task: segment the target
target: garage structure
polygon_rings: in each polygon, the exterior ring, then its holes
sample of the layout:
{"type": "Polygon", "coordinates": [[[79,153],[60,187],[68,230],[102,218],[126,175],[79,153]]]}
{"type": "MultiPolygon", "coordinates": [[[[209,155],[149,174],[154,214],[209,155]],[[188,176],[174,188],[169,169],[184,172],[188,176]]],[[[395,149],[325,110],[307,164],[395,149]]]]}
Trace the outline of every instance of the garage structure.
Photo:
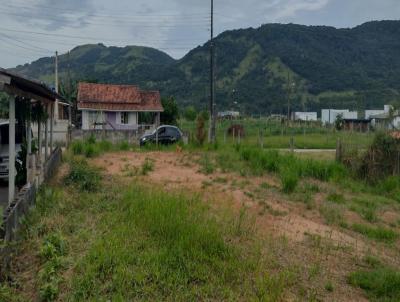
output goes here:
{"type": "Polygon", "coordinates": [[[15,172],[16,150],[15,144],[16,122],[16,103],[21,102],[27,103],[28,113],[25,119],[27,150],[27,181],[28,186],[37,180],[35,171],[38,167],[41,171],[50,154],[54,150],[53,139],[53,125],[55,106],[57,100],[62,100],[63,98],[41,82],[32,80],[1,68],[0,69],[0,91],[7,93],[9,96],[9,161],[8,176],[8,203],[11,204],[15,195],[15,172]],[[43,108],[43,117],[38,124],[38,154],[32,154],[32,137],[31,133],[32,111],[34,106],[43,108]],[[44,125],[44,134],[43,131],[43,123],[44,125]]]}

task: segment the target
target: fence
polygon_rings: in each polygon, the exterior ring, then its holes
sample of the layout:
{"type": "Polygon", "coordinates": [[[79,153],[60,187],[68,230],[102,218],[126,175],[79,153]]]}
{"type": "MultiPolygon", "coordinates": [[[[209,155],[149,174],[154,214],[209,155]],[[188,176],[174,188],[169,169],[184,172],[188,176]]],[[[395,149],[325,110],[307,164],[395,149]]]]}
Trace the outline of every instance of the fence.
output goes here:
{"type": "MultiPolygon", "coordinates": [[[[3,221],[2,225],[0,229],[0,237],[6,241],[12,241],[17,239],[18,231],[21,225],[21,220],[28,212],[31,207],[35,204],[35,200],[37,189],[40,184],[39,182],[33,182],[32,184],[28,184],[23,187],[18,193],[13,201],[5,210],[3,214],[3,221]]],[[[43,173],[43,179],[46,181],[50,179],[54,174],[55,171],[61,163],[62,156],[62,152],[60,148],[56,148],[50,156],[47,162],[45,163],[43,173]]]]}

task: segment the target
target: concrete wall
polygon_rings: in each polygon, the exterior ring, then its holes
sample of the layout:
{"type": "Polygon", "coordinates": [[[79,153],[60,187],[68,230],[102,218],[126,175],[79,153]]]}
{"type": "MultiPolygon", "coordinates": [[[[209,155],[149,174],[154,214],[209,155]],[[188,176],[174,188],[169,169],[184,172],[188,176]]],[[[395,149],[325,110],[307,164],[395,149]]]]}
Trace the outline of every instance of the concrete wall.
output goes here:
{"type": "Polygon", "coordinates": [[[114,144],[127,141],[131,144],[139,144],[139,138],[147,131],[151,131],[151,129],[140,128],[136,130],[90,130],[74,129],[71,134],[72,140],[83,140],[87,139],[94,134],[96,140],[106,140],[111,142],[114,144]]]}
{"type": "Polygon", "coordinates": [[[316,121],[318,120],[317,113],[318,112],[294,112],[294,120],[307,121],[316,121]]]}

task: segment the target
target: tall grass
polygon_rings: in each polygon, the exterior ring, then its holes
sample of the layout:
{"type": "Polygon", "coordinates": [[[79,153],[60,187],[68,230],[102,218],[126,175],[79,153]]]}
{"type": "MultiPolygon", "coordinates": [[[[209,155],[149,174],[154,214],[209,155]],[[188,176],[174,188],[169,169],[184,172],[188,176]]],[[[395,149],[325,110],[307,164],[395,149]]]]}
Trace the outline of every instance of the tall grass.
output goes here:
{"type": "Polygon", "coordinates": [[[74,185],[78,187],[82,191],[91,192],[95,191],[99,188],[101,177],[99,170],[89,165],[86,160],[74,158],[70,163],[70,169],[68,174],[65,178],[66,184],[74,185]]]}
{"type": "Polygon", "coordinates": [[[92,136],[85,140],[76,140],[71,143],[70,149],[73,155],[82,155],[88,158],[96,157],[104,153],[112,151],[128,151],[131,147],[127,141],[124,141],[114,145],[110,142],[105,140],[98,141],[92,136]]]}
{"type": "Polygon", "coordinates": [[[368,271],[359,271],[352,273],[349,277],[349,283],[353,285],[361,288],[366,291],[370,298],[376,301],[380,301],[391,302],[400,301],[400,272],[392,269],[381,266],[375,269],[368,271]]]}
{"type": "Polygon", "coordinates": [[[332,179],[343,177],[346,175],[346,171],[343,166],[335,162],[330,162],[307,159],[300,159],[291,154],[282,154],[277,151],[269,150],[265,150],[255,147],[243,147],[239,149],[242,160],[247,162],[251,170],[255,173],[262,173],[266,171],[271,172],[278,172],[291,171],[296,174],[299,178],[308,177],[318,179],[322,181],[328,181],[332,179]]]}
{"type": "Polygon", "coordinates": [[[236,231],[237,224],[211,215],[208,208],[197,199],[161,192],[155,192],[140,186],[135,186],[126,192],[117,208],[113,209],[103,218],[104,224],[100,229],[108,229],[92,245],[88,252],[76,266],[76,275],[73,282],[71,295],[75,301],[95,301],[99,300],[124,301],[144,300],[151,301],[236,300],[256,299],[259,294],[261,300],[281,300],[286,283],[286,278],[266,274],[258,270],[261,260],[256,248],[243,249],[244,236],[240,241],[236,231]],[[272,290],[265,290],[269,285],[272,290]]]}

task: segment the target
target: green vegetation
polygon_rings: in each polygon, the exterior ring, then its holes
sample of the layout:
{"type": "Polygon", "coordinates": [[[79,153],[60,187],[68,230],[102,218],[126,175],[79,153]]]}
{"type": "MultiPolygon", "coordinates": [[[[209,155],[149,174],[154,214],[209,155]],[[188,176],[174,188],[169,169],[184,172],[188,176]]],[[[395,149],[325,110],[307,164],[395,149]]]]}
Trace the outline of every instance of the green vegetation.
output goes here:
{"type": "Polygon", "coordinates": [[[361,288],[366,291],[368,295],[372,300],[377,301],[394,302],[400,300],[400,272],[383,266],[378,265],[378,267],[372,270],[366,271],[363,270],[352,273],[349,277],[349,283],[353,285],[361,288]]]}
{"type": "Polygon", "coordinates": [[[87,192],[92,192],[96,191],[99,187],[100,179],[101,181],[101,176],[99,172],[96,168],[89,166],[86,160],[82,159],[73,159],[70,163],[70,170],[68,174],[65,179],[65,183],[68,184],[78,186],[79,190],[87,192]]]}
{"type": "MultiPolygon", "coordinates": [[[[282,267],[276,272],[277,264],[270,265],[273,255],[266,257],[260,248],[260,239],[256,241],[252,223],[242,211],[238,217],[234,213],[212,209],[197,197],[157,190],[140,184],[136,181],[128,186],[116,179],[111,178],[101,184],[103,189],[87,193],[74,186],[47,188],[42,188],[38,196],[37,205],[26,222],[25,239],[30,251],[39,260],[28,264],[32,266],[40,265],[40,272],[36,290],[43,301],[102,301],[163,300],[173,301],[200,300],[226,300],[237,299],[244,300],[281,301],[295,278],[295,273],[282,267]]],[[[16,301],[21,296],[21,301],[32,293],[26,293],[11,284],[0,288],[0,297],[5,297],[7,301],[16,301]]],[[[76,159],[72,159],[70,164],[73,171],[76,159]]],[[[16,275],[17,280],[22,276],[16,275]]]]}
{"type": "Polygon", "coordinates": [[[371,239],[387,243],[392,243],[396,241],[394,240],[397,240],[399,236],[396,232],[390,229],[383,227],[379,226],[375,227],[366,225],[358,224],[352,224],[352,229],[357,232],[362,234],[371,239]]]}
{"type": "Polygon", "coordinates": [[[39,254],[43,262],[42,267],[38,275],[40,297],[42,301],[55,301],[58,296],[59,292],[59,285],[62,281],[60,275],[60,271],[64,269],[66,264],[63,256],[65,256],[67,252],[67,248],[65,240],[58,233],[54,233],[46,236],[43,241],[42,245],[40,249],[39,254]]]}

